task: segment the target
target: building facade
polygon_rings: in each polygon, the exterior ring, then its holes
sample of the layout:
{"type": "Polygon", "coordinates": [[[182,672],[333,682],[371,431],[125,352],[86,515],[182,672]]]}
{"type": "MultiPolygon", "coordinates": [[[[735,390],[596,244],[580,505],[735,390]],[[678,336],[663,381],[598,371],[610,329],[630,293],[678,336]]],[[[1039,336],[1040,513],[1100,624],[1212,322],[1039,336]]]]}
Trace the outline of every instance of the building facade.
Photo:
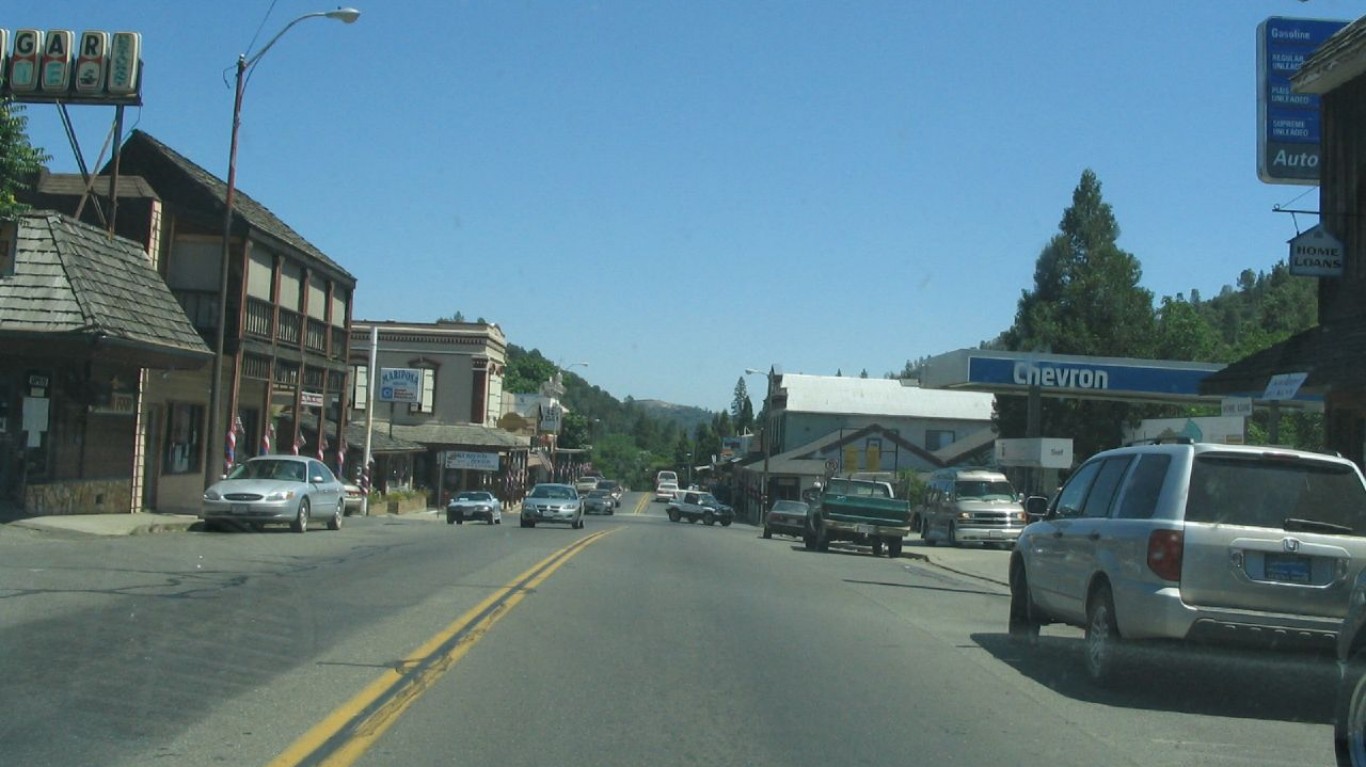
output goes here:
{"type": "Polygon", "coordinates": [[[154,454],[170,436],[165,423],[150,416],[156,384],[173,371],[202,369],[211,354],[158,274],[145,247],[55,211],[38,210],[0,224],[0,372],[0,507],[27,515],[132,512],[144,507],[143,496],[153,475],[154,454]]]}
{"type": "Polygon", "coordinates": [[[95,181],[94,189],[105,191],[103,204],[84,195],[85,183],[78,177],[44,176],[36,184],[34,200],[95,222],[143,245],[164,288],[169,288],[189,324],[212,353],[217,351],[220,308],[224,317],[221,365],[171,365],[147,378],[138,409],[150,435],[138,472],[142,477],[136,507],[197,514],[205,486],[225,473],[232,464],[263,452],[315,453],[336,471],[344,470],[348,328],[356,279],[250,196],[235,190],[227,249],[227,282],[222,281],[227,184],[147,133],[135,130],[119,150],[117,184],[111,183],[114,160],[95,181]],[[211,383],[215,367],[221,369],[217,388],[211,383]],[[209,418],[216,403],[218,419],[209,418]]]}
{"type": "Polygon", "coordinates": [[[466,489],[488,489],[506,497],[515,496],[526,483],[529,441],[498,427],[499,419],[506,413],[503,385],[507,356],[507,340],[497,324],[442,321],[432,323],[356,320],[351,329],[351,420],[368,423],[372,435],[377,432],[426,447],[414,460],[409,478],[394,474],[395,467],[379,468],[371,480],[376,489],[384,490],[392,486],[413,486],[428,489],[433,503],[441,503],[452,493],[466,489]],[[408,370],[415,384],[410,402],[392,399],[382,382],[386,370],[408,370]]]}

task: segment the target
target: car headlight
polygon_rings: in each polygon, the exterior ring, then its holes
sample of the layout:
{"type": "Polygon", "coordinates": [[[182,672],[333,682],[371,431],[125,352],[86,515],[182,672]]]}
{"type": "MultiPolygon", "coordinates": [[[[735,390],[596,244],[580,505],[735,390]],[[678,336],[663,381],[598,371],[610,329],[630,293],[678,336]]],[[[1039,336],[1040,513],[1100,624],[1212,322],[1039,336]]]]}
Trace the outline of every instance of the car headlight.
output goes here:
{"type": "Polygon", "coordinates": [[[216,501],[221,500],[221,495],[216,489],[210,489],[205,491],[203,498],[209,501],[216,501]]]}
{"type": "Polygon", "coordinates": [[[269,501],[287,501],[293,499],[296,494],[296,490],[278,490],[267,495],[264,500],[269,501]]]}

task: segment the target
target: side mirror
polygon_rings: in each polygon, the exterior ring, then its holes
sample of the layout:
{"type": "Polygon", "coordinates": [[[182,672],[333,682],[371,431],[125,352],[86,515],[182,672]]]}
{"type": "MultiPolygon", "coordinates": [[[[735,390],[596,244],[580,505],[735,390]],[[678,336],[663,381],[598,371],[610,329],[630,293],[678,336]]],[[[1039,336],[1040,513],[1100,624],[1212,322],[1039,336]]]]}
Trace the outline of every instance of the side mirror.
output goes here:
{"type": "Polygon", "coordinates": [[[1031,521],[1036,521],[1042,519],[1046,516],[1048,507],[1049,499],[1041,496],[1031,496],[1025,499],[1024,506],[1026,514],[1031,521]]]}

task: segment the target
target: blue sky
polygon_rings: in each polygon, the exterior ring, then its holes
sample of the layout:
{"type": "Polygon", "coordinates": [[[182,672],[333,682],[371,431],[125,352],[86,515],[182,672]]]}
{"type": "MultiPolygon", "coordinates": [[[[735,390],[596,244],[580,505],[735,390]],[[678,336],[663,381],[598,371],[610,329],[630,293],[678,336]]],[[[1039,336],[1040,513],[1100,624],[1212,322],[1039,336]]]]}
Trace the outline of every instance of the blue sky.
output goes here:
{"type": "MultiPolygon", "coordinates": [[[[1256,176],[1256,26],[1268,16],[1352,20],[1366,7],[1346,0],[1146,0],[1142,2],[943,2],[478,1],[354,0],[363,15],[354,25],[313,18],[291,29],[260,61],[246,89],[237,184],[357,277],[355,318],[431,321],[457,312],[498,323],[511,342],[562,362],[612,394],[725,410],[744,368],[777,365],[787,372],[881,376],[912,359],[976,345],[1006,329],[1084,169],[1094,169],[1121,226],[1120,244],[1143,263],[1143,285],[1156,295],[1215,294],[1244,268],[1267,270],[1284,258],[1297,221],[1273,206],[1317,210],[1314,187],[1264,184],[1256,176]]],[[[142,32],[145,104],[125,118],[223,178],[227,170],[234,65],[302,13],[334,8],[304,0],[57,2],[6,12],[2,27],[142,32]]],[[[28,107],[30,138],[51,154],[54,171],[77,167],[54,106],[28,107]]],[[[112,108],[71,107],[77,135],[92,166],[113,120],[112,108]]]]}

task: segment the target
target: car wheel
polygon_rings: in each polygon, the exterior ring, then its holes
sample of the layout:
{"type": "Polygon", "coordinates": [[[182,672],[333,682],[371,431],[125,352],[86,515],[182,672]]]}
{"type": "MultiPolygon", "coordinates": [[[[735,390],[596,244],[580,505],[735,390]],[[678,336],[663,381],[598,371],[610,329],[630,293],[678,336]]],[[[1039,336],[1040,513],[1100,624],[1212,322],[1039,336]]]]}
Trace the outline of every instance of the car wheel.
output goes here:
{"type": "Polygon", "coordinates": [[[309,501],[305,498],[301,503],[295,519],[290,528],[297,533],[304,533],[307,531],[309,519],[309,501]]]}
{"type": "Polygon", "coordinates": [[[762,531],[762,538],[767,539],[772,539],[772,530],[766,524],[762,531]]]}
{"type": "Polygon", "coordinates": [[[803,533],[803,538],[804,548],[808,551],[815,551],[817,543],[815,536],[812,532],[808,531],[803,533]]]}
{"type": "Polygon", "coordinates": [[[680,512],[676,509],[669,509],[667,513],[670,521],[675,523],[680,521],[680,512]]]}
{"type": "Polygon", "coordinates": [[[887,540],[888,556],[893,559],[900,558],[902,552],[903,542],[901,538],[892,538],[887,540]]]}
{"type": "Polygon", "coordinates": [[[1103,583],[1094,588],[1087,612],[1087,625],[1085,631],[1085,665],[1088,676],[1096,685],[1105,686],[1113,682],[1121,659],[1121,639],[1116,621],[1111,588],[1103,583]]]}
{"type": "Polygon", "coordinates": [[[492,522],[492,524],[497,525],[501,525],[501,516],[497,516],[492,522]]]}
{"type": "Polygon", "coordinates": [[[205,519],[202,523],[201,530],[204,532],[216,532],[221,529],[217,522],[205,519]]]}
{"type": "Polygon", "coordinates": [[[712,512],[706,511],[703,515],[702,519],[705,525],[709,526],[713,526],[715,523],[715,518],[712,512]]]}
{"type": "Polygon", "coordinates": [[[1366,651],[1357,651],[1348,661],[1337,690],[1334,742],[1338,765],[1347,766],[1366,765],[1366,651]]]}
{"type": "Polygon", "coordinates": [[[448,525],[453,525],[455,522],[455,518],[453,514],[447,513],[446,520],[448,525]]]}
{"type": "Polygon", "coordinates": [[[1015,643],[1027,646],[1035,646],[1039,641],[1040,623],[1034,619],[1032,612],[1032,599],[1029,594],[1027,575],[1022,562],[1018,561],[1012,563],[1009,576],[1011,594],[1010,599],[1008,629],[1010,639],[1015,643]]]}
{"type": "Polygon", "coordinates": [[[333,515],[329,520],[327,526],[329,530],[338,531],[341,529],[344,515],[344,506],[340,503],[339,503],[333,515]]]}
{"type": "Polygon", "coordinates": [[[463,525],[463,514],[457,513],[455,517],[455,523],[458,525],[463,525]]]}
{"type": "Polygon", "coordinates": [[[871,542],[871,554],[876,557],[881,555],[883,552],[883,540],[880,538],[874,538],[871,542]]]}

